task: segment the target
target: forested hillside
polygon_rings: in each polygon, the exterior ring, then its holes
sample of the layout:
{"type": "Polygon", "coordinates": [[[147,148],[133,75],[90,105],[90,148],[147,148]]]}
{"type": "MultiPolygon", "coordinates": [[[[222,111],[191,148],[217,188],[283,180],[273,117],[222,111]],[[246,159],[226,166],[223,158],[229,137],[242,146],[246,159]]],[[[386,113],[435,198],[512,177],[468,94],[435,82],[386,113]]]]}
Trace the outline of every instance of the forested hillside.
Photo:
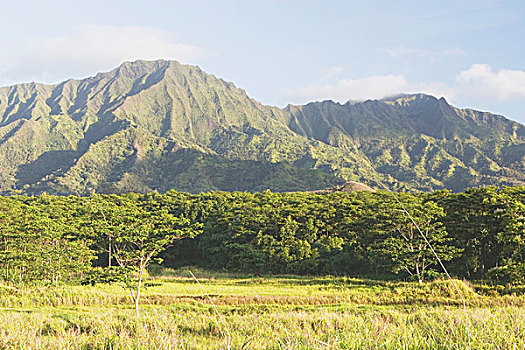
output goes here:
{"type": "Polygon", "coordinates": [[[406,95],[384,100],[341,104],[330,101],[311,103],[304,106],[289,106],[283,109],[262,105],[246,95],[244,91],[195,67],[172,61],[128,61],[112,71],[81,80],[70,80],[54,85],[32,83],[0,88],[0,193],[40,194],[41,193],[86,195],[94,191],[102,193],[148,192],[154,190],[165,192],[171,189],[193,192],[212,190],[282,191],[317,190],[341,184],[348,180],[359,181],[376,188],[379,179],[394,189],[421,190],[449,189],[455,191],[482,185],[521,185],[525,183],[525,126],[497,115],[452,107],[444,100],[425,95],[406,95]]]}

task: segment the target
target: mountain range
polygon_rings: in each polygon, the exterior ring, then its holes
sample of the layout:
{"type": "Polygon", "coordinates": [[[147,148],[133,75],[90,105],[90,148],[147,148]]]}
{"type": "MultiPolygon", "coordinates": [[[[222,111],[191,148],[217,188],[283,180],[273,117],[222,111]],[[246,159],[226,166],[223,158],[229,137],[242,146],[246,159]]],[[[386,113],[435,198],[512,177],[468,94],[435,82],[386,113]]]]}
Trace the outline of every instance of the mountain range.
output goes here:
{"type": "Polygon", "coordinates": [[[179,190],[193,192],[213,190],[280,191],[317,190],[340,185],[346,181],[357,181],[379,188],[379,180],[394,190],[426,190],[447,189],[461,191],[469,187],[487,185],[525,185],[525,126],[499,115],[451,106],[445,99],[422,94],[402,95],[383,99],[341,104],[333,101],[314,102],[304,105],[279,108],[261,104],[231,83],[204,72],[198,67],[165,60],[126,62],[114,70],[80,80],[69,80],[53,85],[30,83],[0,88],[0,193],[83,195],[93,192],[112,193],[179,190]]]}

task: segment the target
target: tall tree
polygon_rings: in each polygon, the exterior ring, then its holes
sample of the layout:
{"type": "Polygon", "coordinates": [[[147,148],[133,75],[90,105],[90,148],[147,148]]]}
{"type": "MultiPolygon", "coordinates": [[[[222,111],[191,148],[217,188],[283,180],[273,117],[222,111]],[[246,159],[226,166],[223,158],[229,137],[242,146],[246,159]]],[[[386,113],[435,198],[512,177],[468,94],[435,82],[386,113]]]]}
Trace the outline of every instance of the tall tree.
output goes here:
{"type": "Polygon", "coordinates": [[[371,235],[370,253],[381,257],[383,261],[389,261],[393,272],[403,271],[417,280],[421,283],[432,266],[437,266],[437,261],[429,245],[430,245],[442,261],[449,261],[460,254],[460,249],[451,245],[451,239],[440,221],[444,214],[442,209],[433,201],[425,201],[423,194],[414,194],[401,193],[397,194],[402,206],[390,194],[385,194],[378,202],[374,203],[374,208],[368,212],[368,228],[371,235]],[[413,223],[409,215],[413,218],[420,230],[413,223]]]}
{"type": "Polygon", "coordinates": [[[485,278],[485,274],[488,270],[501,264],[501,256],[504,248],[504,244],[500,237],[506,231],[512,216],[507,198],[499,192],[498,188],[491,186],[480,188],[472,188],[462,193],[445,195],[439,202],[444,209],[446,214],[443,220],[449,232],[453,235],[455,247],[465,249],[460,258],[456,260],[456,271],[461,274],[461,270],[468,278],[485,278]]]}

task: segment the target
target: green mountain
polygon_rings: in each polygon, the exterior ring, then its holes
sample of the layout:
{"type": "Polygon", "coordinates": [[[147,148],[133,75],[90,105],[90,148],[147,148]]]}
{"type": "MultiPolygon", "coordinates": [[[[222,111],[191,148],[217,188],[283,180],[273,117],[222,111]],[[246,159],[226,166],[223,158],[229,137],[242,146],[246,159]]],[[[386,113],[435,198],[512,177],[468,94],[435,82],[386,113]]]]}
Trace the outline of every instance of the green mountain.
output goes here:
{"type": "Polygon", "coordinates": [[[359,181],[375,187],[379,179],[395,189],[420,190],[447,188],[457,191],[473,186],[492,184],[525,184],[525,126],[500,116],[471,110],[456,109],[444,100],[425,95],[405,95],[383,100],[343,104],[327,101],[281,109],[260,104],[232,84],[205,73],[199,68],[169,60],[127,62],[112,71],[81,80],[69,80],[53,86],[33,83],[0,88],[0,193],[23,193],[86,194],[92,192],[165,191],[172,189],[194,192],[217,189],[259,191],[267,188],[276,191],[315,190],[340,185],[348,180],[359,181]]]}

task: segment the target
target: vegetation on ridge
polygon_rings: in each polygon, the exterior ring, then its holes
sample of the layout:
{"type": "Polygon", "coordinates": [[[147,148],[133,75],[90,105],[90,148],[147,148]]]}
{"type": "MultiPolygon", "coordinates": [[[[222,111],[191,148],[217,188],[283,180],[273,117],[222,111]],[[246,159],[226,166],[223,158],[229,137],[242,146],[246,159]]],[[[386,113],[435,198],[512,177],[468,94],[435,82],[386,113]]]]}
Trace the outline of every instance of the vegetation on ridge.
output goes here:
{"type": "Polygon", "coordinates": [[[448,189],[460,192],[471,186],[491,185],[521,185],[525,183],[525,126],[493,114],[454,108],[444,100],[424,95],[408,95],[384,100],[342,105],[327,101],[281,109],[262,105],[247,96],[244,91],[195,67],[170,60],[126,62],[112,71],[81,80],[69,80],[56,85],[22,84],[0,89],[0,193],[41,193],[86,195],[95,190],[101,193],[114,193],[180,190],[195,192],[210,190],[284,191],[317,190],[342,184],[347,180],[359,181],[375,187],[379,179],[394,189],[422,190],[448,189]]]}

